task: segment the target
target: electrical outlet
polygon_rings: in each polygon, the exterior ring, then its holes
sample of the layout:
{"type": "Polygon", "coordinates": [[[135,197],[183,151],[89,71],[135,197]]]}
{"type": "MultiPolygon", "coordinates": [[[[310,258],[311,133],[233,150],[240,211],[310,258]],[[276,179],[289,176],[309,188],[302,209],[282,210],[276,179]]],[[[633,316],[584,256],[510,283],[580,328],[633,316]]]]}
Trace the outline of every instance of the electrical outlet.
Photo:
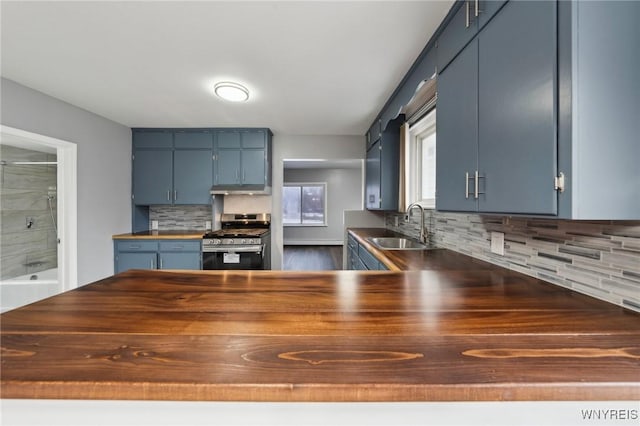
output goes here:
{"type": "Polygon", "coordinates": [[[504,256],[504,233],[498,232],[491,232],[491,252],[499,255],[504,256]]]}
{"type": "Polygon", "coordinates": [[[394,227],[398,227],[399,225],[399,217],[394,215],[393,220],[394,227]]]}
{"type": "Polygon", "coordinates": [[[151,226],[152,230],[158,230],[158,228],[159,224],[157,220],[152,220],[151,222],[151,226]]]}
{"type": "Polygon", "coordinates": [[[211,230],[212,228],[212,221],[206,221],[205,224],[205,229],[207,230],[211,230]]]}

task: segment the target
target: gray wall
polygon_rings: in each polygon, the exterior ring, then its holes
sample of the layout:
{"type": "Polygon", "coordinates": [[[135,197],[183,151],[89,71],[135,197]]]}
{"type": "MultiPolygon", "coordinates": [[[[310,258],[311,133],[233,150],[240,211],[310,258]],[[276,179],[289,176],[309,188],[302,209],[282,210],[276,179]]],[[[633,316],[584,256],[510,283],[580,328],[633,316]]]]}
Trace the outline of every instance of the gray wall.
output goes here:
{"type": "MultiPolygon", "coordinates": [[[[283,159],[365,159],[365,143],[364,136],[298,135],[287,135],[275,134],[273,140],[272,210],[272,269],[282,269],[283,228],[282,223],[282,190],[284,169],[283,164],[283,159]]],[[[362,194],[362,188],[358,193],[362,194]]]]}
{"type": "Polygon", "coordinates": [[[78,216],[78,283],[82,285],[113,274],[113,249],[111,235],[131,231],[131,132],[129,128],[62,101],[3,78],[1,82],[1,124],[77,144],[78,216]]]}
{"type": "MultiPolygon", "coordinates": [[[[1,177],[0,194],[1,227],[0,242],[0,279],[8,279],[57,267],[57,242],[48,199],[48,192],[53,188],[52,195],[56,193],[57,181],[57,165],[18,165],[8,164],[0,166],[1,177]],[[27,218],[33,218],[31,226],[27,226],[27,218]]],[[[0,157],[3,161],[56,162],[56,155],[0,144],[0,157]]],[[[57,217],[57,197],[51,200],[51,208],[54,218],[57,217]]]]}
{"type": "Polygon", "coordinates": [[[344,228],[343,224],[344,210],[355,210],[361,208],[362,204],[361,194],[362,190],[362,169],[284,169],[284,182],[298,182],[302,183],[311,182],[327,182],[327,226],[319,227],[284,227],[283,235],[285,244],[343,244],[343,238],[344,228]]]}
{"type": "MultiPolygon", "coordinates": [[[[437,246],[463,253],[603,300],[640,312],[640,221],[581,221],[492,216],[458,213],[445,213],[430,211],[425,220],[431,234],[431,241],[437,246]],[[490,252],[490,235],[492,231],[505,233],[505,255],[501,256],[490,252]]],[[[401,214],[386,214],[386,227],[411,236],[418,237],[419,221],[404,222],[401,214]],[[394,226],[394,216],[399,216],[399,227],[394,226]]]]}

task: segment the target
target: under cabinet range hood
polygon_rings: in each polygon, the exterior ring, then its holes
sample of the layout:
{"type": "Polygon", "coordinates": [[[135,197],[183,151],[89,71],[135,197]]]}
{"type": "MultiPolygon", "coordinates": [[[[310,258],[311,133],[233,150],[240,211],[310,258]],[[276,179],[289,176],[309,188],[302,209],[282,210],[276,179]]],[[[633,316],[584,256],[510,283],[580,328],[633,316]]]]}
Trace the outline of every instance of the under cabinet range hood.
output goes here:
{"type": "Polygon", "coordinates": [[[261,184],[253,185],[248,184],[246,185],[215,185],[211,187],[210,194],[215,195],[234,195],[232,194],[241,195],[272,195],[271,186],[267,185],[259,185],[261,184]]]}

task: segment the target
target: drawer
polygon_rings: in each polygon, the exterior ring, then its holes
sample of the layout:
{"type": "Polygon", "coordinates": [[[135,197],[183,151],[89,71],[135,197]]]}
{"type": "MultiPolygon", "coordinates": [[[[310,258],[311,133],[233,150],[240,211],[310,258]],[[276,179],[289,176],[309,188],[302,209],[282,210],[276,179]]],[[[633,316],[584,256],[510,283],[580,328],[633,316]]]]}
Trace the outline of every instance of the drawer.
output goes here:
{"type": "Polygon", "coordinates": [[[369,270],[378,270],[379,268],[379,263],[377,259],[369,252],[361,246],[359,248],[359,257],[369,270]]]}
{"type": "Polygon", "coordinates": [[[358,244],[354,237],[353,237],[350,235],[348,235],[347,244],[348,242],[348,247],[353,249],[357,250],[358,244]]]}
{"type": "Polygon", "coordinates": [[[176,240],[168,240],[166,241],[160,241],[159,246],[159,252],[201,252],[201,240],[194,241],[176,240]]]}
{"type": "Polygon", "coordinates": [[[115,247],[116,251],[121,252],[156,252],[158,249],[158,241],[134,240],[122,240],[115,242],[115,247]]]}

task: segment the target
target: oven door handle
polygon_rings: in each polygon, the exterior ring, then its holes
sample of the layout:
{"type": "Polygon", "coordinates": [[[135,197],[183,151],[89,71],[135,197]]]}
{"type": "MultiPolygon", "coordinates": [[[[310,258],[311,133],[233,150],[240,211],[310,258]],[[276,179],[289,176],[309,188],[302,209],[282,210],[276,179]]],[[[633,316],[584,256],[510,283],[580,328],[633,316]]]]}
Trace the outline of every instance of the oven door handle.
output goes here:
{"type": "Polygon", "coordinates": [[[241,246],[225,247],[220,246],[214,247],[208,247],[203,249],[203,252],[214,253],[262,253],[264,250],[264,245],[249,245],[245,246],[241,246]]]}

